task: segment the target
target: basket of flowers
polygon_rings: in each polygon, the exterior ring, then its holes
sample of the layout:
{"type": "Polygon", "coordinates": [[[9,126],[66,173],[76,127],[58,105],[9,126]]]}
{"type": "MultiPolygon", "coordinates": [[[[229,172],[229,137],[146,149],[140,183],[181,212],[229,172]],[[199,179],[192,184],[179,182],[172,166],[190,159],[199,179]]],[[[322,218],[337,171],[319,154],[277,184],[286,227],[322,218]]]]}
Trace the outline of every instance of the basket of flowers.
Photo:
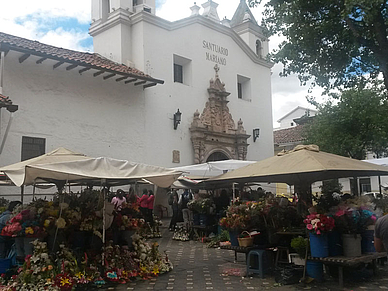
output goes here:
{"type": "Polygon", "coordinates": [[[253,245],[253,239],[254,239],[248,231],[243,231],[238,239],[239,245],[241,247],[248,247],[253,245]]]}

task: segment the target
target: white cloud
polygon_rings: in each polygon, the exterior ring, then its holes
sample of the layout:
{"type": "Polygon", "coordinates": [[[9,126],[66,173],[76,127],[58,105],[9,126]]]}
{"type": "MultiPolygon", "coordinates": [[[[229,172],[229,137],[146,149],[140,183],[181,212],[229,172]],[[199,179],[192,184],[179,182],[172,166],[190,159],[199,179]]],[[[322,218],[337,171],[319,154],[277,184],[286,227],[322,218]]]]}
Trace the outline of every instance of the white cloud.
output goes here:
{"type": "MultiPolygon", "coordinates": [[[[92,47],[84,47],[80,45],[80,41],[88,37],[88,31],[85,29],[82,30],[78,27],[70,28],[58,27],[54,25],[56,20],[65,20],[71,18],[75,19],[81,24],[86,24],[90,22],[91,4],[91,0],[68,0],[64,1],[54,0],[26,0],[12,1],[0,0],[1,4],[0,25],[0,31],[57,46],[72,49],[86,51],[92,51],[92,47]]],[[[304,106],[309,106],[305,97],[307,95],[308,87],[301,87],[296,76],[290,76],[286,78],[280,78],[278,74],[281,69],[281,65],[274,65],[272,78],[273,118],[275,127],[278,119],[299,105],[304,106]]],[[[164,4],[157,9],[157,15],[170,21],[173,21],[184,18],[189,17],[191,13],[190,7],[193,6],[194,0],[163,0],[164,4]]],[[[231,20],[240,0],[230,0],[226,1],[216,0],[219,5],[217,11],[221,20],[225,17],[231,20]]],[[[262,13],[264,9],[265,0],[260,6],[251,10],[259,24],[262,18],[262,13]]],[[[276,48],[282,39],[274,35],[270,40],[270,49],[276,48]]],[[[322,91],[321,89],[314,89],[313,95],[319,98],[322,91]]],[[[202,0],[196,4],[200,6],[207,0],[202,0]]],[[[200,13],[204,10],[202,7],[200,13]]]]}

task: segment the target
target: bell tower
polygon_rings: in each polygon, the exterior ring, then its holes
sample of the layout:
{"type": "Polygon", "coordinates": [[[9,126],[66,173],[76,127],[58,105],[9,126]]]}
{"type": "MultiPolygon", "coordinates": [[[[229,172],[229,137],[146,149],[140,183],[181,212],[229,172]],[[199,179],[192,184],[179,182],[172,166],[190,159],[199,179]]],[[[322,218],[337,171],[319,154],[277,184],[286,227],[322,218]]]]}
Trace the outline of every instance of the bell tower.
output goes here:
{"type": "Polygon", "coordinates": [[[133,14],[140,13],[146,13],[155,14],[155,0],[92,0],[91,23],[89,30],[89,33],[93,38],[94,51],[105,57],[114,61],[120,63],[133,67],[132,58],[132,32],[130,19],[133,14]]]}

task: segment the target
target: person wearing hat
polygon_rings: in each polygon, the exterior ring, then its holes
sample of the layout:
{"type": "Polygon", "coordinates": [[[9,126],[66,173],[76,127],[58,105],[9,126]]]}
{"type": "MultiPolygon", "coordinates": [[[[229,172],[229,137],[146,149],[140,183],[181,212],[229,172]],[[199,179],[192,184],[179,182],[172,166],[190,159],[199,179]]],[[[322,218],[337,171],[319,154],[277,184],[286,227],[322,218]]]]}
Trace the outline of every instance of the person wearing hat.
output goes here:
{"type": "Polygon", "coordinates": [[[125,204],[127,203],[126,198],[124,196],[124,191],[122,189],[118,189],[116,193],[116,196],[112,199],[111,203],[115,206],[115,210],[117,211],[121,211],[124,203],[125,204]]]}

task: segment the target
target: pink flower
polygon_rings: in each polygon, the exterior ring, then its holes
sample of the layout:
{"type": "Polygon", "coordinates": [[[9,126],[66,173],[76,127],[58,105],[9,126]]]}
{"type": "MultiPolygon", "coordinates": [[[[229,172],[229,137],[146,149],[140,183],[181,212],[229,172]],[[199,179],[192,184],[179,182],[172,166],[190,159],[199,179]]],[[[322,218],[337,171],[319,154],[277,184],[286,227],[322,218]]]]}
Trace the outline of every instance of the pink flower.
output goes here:
{"type": "Polygon", "coordinates": [[[335,216],[339,216],[337,217],[342,216],[346,213],[345,212],[344,210],[338,210],[335,215],[335,216]]]}
{"type": "Polygon", "coordinates": [[[375,215],[372,215],[371,218],[373,221],[377,221],[375,220],[377,219],[375,215]]]}
{"type": "Polygon", "coordinates": [[[313,228],[312,224],[307,224],[307,228],[308,230],[312,230],[313,228]]]}
{"type": "Polygon", "coordinates": [[[320,229],[319,231],[318,229],[316,232],[317,235],[320,235],[321,233],[320,229]]]}

